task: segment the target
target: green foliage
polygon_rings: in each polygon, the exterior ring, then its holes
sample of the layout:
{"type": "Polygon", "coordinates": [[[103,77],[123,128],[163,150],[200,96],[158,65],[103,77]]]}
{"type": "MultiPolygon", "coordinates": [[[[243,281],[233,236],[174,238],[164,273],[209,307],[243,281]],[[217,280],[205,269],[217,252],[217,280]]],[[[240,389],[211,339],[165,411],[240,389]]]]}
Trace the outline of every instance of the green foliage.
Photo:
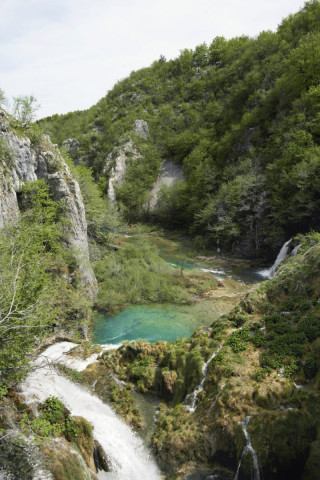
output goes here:
{"type": "Polygon", "coordinates": [[[272,302],[272,313],[264,316],[265,331],[256,330],[250,340],[257,348],[261,348],[260,361],[261,367],[267,370],[284,368],[284,376],[294,378],[298,375],[307,379],[315,379],[320,367],[319,341],[320,335],[319,320],[320,316],[319,303],[319,269],[320,241],[318,233],[312,231],[306,235],[299,235],[292,240],[297,245],[301,245],[297,255],[288,259],[286,263],[280,267],[279,272],[275,278],[265,284],[263,288],[269,306],[264,311],[268,311],[272,302]]]}
{"type": "Polygon", "coordinates": [[[13,155],[12,151],[9,146],[8,142],[4,138],[0,138],[0,157],[2,161],[3,161],[10,167],[11,165],[12,153],[13,155]]]}
{"type": "Polygon", "coordinates": [[[6,99],[4,91],[0,88],[0,107],[6,106],[7,102],[7,99],[6,99]]]}
{"type": "Polygon", "coordinates": [[[99,285],[99,292],[97,302],[98,309],[109,311],[113,311],[127,304],[141,303],[146,302],[185,302],[189,299],[184,287],[184,283],[180,276],[160,258],[155,247],[142,236],[135,244],[127,243],[116,252],[118,253],[110,254],[102,260],[97,261],[94,267],[95,272],[99,285]]]}
{"type": "MultiPolygon", "coordinates": [[[[85,165],[81,165],[75,166],[70,164],[71,170],[73,175],[79,183],[85,207],[87,226],[87,230],[89,239],[101,248],[109,243],[108,235],[113,232],[117,231],[121,225],[121,220],[117,210],[103,194],[97,183],[95,183],[92,174],[92,169],[88,169],[85,165]]],[[[91,255],[95,261],[94,252],[91,251],[91,255]]]]}
{"type": "MultiPolygon", "coordinates": [[[[216,348],[217,344],[213,346],[208,337],[196,331],[191,339],[181,339],[171,343],[161,342],[150,344],[146,341],[127,342],[116,352],[105,352],[104,359],[106,366],[113,369],[121,374],[121,378],[135,382],[139,391],[143,393],[152,392],[174,405],[178,404],[184,400],[187,394],[192,392],[200,383],[202,378],[202,371],[204,363],[216,348]]],[[[213,362],[213,371],[215,363],[213,362]]]]}
{"type": "Polygon", "coordinates": [[[40,107],[36,98],[32,95],[27,95],[23,96],[13,97],[13,114],[19,122],[21,126],[25,128],[29,126],[32,121],[34,121],[36,114],[36,112],[40,107]]]}
{"type": "Polygon", "coordinates": [[[40,406],[41,414],[35,418],[30,417],[30,414],[26,413],[23,414],[20,424],[22,429],[26,432],[30,431],[42,440],[54,436],[63,435],[69,442],[77,436],[77,429],[68,409],[64,405],[58,398],[51,396],[46,399],[40,406]]]}
{"type": "Polygon", "coordinates": [[[10,480],[21,480],[22,478],[25,480],[31,480],[34,478],[33,473],[33,467],[32,462],[27,452],[25,443],[16,438],[8,437],[0,440],[0,475],[3,469],[9,475],[10,480]]]}
{"type": "Polygon", "coordinates": [[[157,421],[157,426],[152,441],[152,445],[162,469],[166,472],[174,471],[176,467],[184,463],[192,461],[194,462],[201,457],[204,458],[203,441],[204,443],[203,433],[202,429],[196,429],[192,415],[186,415],[185,407],[181,404],[176,405],[175,407],[168,410],[164,404],[160,404],[160,409],[157,421]]]}
{"type": "Polygon", "coordinates": [[[243,328],[236,331],[228,338],[227,343],[231,348],[233,352],[238,353],[247,349],[247,342],[249,341],[250,337],[249,329],[246,327],[243,328]]]}
{"type": "Polygon", "coordinates": [[[131,158],[127,163],[124,183],[116,188],[116,193],[117,201],[123,210],[126,217],[129,222],[137,221],[141,216],[143,208],[148,199],[148,194],[151,189],[157,177],[161,161],[158,151],[154,146],[139,142],[139,149],[141,153],[141,157],[137,158],[131,158]]]}
{"type": "Polygon", "coordinates": [[[320,337],[320,317],[318,316],[307,316],[303,318],[302,318],[298,325],[298,332],[300,332],[305,335],[309,342],[311,342],[315,340],[319,337],[320,337]]]}
{"type": "Polygon", "coordinates": [[[222,37],[214,38],[210,45],[202,44],[192,49],[183,49],[177,59],[156,61],[150,67],[134,72],[127,78],[117,83],[110,92],[89,110],[50,117],[39,122],[43,131],[51,134],[55,142],[60,143],[67,137],[76,137],[81,145],[77,155],[91,167],[96,180],[109,175],[105,160],[115,147],[131,137],[141,155],[141,159],[129,159],[125,182],[116,190],[118,202],[129,222],[143,218],[142,211],[152,185],[157,175],[161,159],[170,159],[182,165],[187,180],[173,189],[162,188],[158,211],[148,218],[169,227],[189,228],[194,235],[205,237],[207,246],[215,245],[219,239],[224,249],[232,249],[251,256],[268,253],[272,257],[282,240],[297,233],[319,228],[318,213],[320,206],[320,136],[319,43],[320,2],[316,0],[307,3],[300,11],[284,20],[276,33],[266,30],[255,38],[243,36],[228,40],[222,37]],[[147,140],[137,139],[132,132],[133,122],[139,118],[148,122],[150,135],[147,140]]]}
{"type": "Polygon", "coordinates": [[[2,372],[2,382],[5,388],[19,380],[26,372],[29,359],[27,355],[32,349],[35,342],[41,341],[50,331],[53,324],[62,323],[66,317],[72,320],[71,310],[75,316],[82,308],[77,306],[76,292],[66,279],[61,277],[62,273],[68,273],[67,258],[70,263],[70,252],[66,252],[62,249],[63,213],[59,204],[52,200],[48,187],[42,179],[41,181],[24,184],[20,198],[21,216],[5,226],[0,233],[0,275],[1,285],[0,308],[0,334],[2,346],[0,353],[0,368],[2,372]]]}

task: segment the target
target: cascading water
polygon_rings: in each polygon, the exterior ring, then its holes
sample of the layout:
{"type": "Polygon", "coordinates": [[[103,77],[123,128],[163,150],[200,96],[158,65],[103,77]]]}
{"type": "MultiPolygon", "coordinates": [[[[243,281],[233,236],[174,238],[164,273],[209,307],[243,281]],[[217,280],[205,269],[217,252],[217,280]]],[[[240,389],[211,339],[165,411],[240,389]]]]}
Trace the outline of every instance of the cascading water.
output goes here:
{"type": "Polygon", "coordinates": [[[246,442],[246,444],[241,455],[236,474],[234,478],[234,480],[238,480],[243,456],[248,452],[250,452],[252,456],[253,466],[252,476],[252,480],[260,480],[260,473],[258,459],[256,451],[253,449],[251,441],[249,434],[247,430],[247,427],[251,418],[250,416],[247,416],[241,423],[242,428],[245,436],[246,442]]]}
{"type": "Polygon", "coordinates": [[[36,400],[42,402],[49,396],[57,396],[70,410],[72,415],[83,417],[93,425],[95,438],[103,448],[110,464],[111,472],[99,472],[97,478],[109,480],[139,480],[143,479],[160,480],[161,476],[154,461],[150,457],[142,442],[127,425],[122,422],[109,406],[105,404],[99,399],[84,389],[58,374],[54,367],[53,362],[60,358],[64,353],[72,348],[74,344],[67,345],[68,341],[61,344],[56,344],[48,348],[33,364],[33,369],[21,385],[22,392],[28,404],[36,400]]]}
{"type": "Polygon", "coordinates": [[[268,273],[268,277],[271,278],[272,278],[275,276],[277,268],[278,268],[280,264],[282,264],[288,253],[290,247],[289,246],[292,240],[293,239],[290,239],[283,245],[273,265],[270,269],[268,273]]]}
{"type": "Polygon", "coordinates": [[[204,365],[202,371],[202,379],[200,384],[195,388],[193,392],[186,396],[184,403],[188,409],[193,414],[197,407],[196,402],[197,404],[197,398],[200,393],[200,392],[204,390],[204,385],[206,378],[209,364],[216,356],[219,353],[223,346],[223,344],[222,343],[216,351],[215,351],[204,365]]]}

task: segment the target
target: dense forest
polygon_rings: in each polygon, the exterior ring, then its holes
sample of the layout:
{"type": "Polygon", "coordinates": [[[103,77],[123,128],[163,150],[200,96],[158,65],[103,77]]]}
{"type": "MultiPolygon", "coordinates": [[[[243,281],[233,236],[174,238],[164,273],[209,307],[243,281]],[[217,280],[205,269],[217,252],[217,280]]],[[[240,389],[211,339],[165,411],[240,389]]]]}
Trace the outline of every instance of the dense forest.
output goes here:
{"type": "Polygon", "coordinates": [[[319,42],[320,6],[319,1],[309,1],[301,11],[285,19],[276,32],[265,31],[255,38],[243,36],[227,40],[222,37],[215,38],[210,45],[202,44],[192,50],[184,49],[178,58],[168,61],[162,56],[149,67],[132,73],[129,77],[118,82],[112,90],[94,106],[88,110],[49,117],[38,122],[43,131],[50,134],[54,142],[61,145],[66,138],[76,138],[80,145],[74,156],[92,168],[95,177],[105,189],[111,166],[106,160],[116,145],[122,145],[130,136],[141,154],[139,160],[127,162],[125,183],[117,188],[117,199],[129,221],[146,218],[169,227],[187,229],[197,240],[199,246],[213,246],[219,241],[223,248],[246,256],[273,255],[283,241],[296,233],[319,228],[319,148],[320,132],[319,128],[320,68],[319,42]],[[186,180],[172,189],[162,189],[156,211],[148,218],[144,206],[162,160],[171,160],[182,165],[186,180]],[[148,124],[150,134],[147,140],[139,138],[131,132],[135,119],[144,119],[148,124]]]}

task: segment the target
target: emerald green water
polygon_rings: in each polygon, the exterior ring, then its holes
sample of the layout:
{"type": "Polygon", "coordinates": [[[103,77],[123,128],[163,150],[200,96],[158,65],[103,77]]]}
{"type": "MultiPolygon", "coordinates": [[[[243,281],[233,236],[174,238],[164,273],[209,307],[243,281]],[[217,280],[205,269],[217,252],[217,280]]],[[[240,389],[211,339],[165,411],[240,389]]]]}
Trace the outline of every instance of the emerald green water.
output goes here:
{"type": "Polygon", "coordinates": [[[97,315],[94,326],[94,342],[98,344],[119,344],[125,340],[145,339],[153,343],[160,340],[171,341],[190,336],[195,330],[201,326],[210,325],[219,315],[219,310],[214,309],[213,302],[209,300],[186,306],[167,304],[137,305],[129,307],[114,316],[97,315]]]}
{"type": "MultiPolygon", "coordinates": [[[[173,341],[179,338],[189,337],[198,327],[210,325],[220,316],[228,311],[238,302],[236,294],[238,287],[229,286],[229,298],[204,299],[192,305],[161,304],[139,305],[129,307],[114,316],[108,316],[101,314],[96,316],[93,331],[95,344],[119,344],[126,340],[144,339],[153,343],[160,340],[173,341]]],[[[214,277],[227,283],[232,276],[234,284],[239,285],[238,281],[249,284],[264,280],[260,272],[243,267],[235,267],[230,265],[216,264],[209,264],[200,260],[190,253],[190,247],[184,242],[158,237],[149,237],[151,241],[157,246],[160,255],[166,262],[179,269],[188,270],[199,268],[211,273],[214,277]]],[[[134,242],[134,237],[127,240],[134,242]]]]}

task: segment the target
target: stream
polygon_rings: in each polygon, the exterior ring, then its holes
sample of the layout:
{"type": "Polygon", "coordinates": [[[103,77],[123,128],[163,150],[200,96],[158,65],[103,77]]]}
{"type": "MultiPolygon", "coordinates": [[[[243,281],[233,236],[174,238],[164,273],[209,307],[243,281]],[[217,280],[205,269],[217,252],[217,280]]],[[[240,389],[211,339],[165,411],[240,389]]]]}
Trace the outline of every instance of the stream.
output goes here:
{"type": "Polygon", "coordinates": [[[224,288],[217,292],[214,297],[202,298],[193,304],[189,305],[167,304],[149,304],[130,306],[115,315],[96,314],[93,331],[93,341],[97,344],[120,344],[126,340],[144,339],[152,343],[162,340],[170,342],[182,338],[191,336],[194,331],[200,327],[210,325],[222,315],[231,310],[239,301],[244,293],[254,284],[262,281],[266,278],[268,270],[262,270],[249,268],[247,263],[229,259],[201,257],[190,251],[190,246],[179,240],[171,240],[164,237],[150,236],[150,241],[157,246],[160,256],[170,265],[180,270],[187,271],[195,269],[210,273],[214,278],[223,283],[224,288]]]}
{"type": "MultiPolygon", "coordinates": [[[[144,441],[133,432],[110,407],[89,391],[59,374],[55,367],[55,363],[62,363],[75,370],[82,371],[98,360],[98,354],[93,354],[85,360],[65,354],[77,345],[71,342],[60,342],[49,347],[33,362],[31,371],[21,385],[21,391],[27,404],[42,402],[49,396],[56,396],[67,406],[73,416],[81,416],[91,423],[94,429],[94,438],[99,442],[107,457],[110,472],[99,471],[96,477],[100,480],[161,480],[161,475],[156,464],[145,445],[150,440],[148,428],[143,434],[144,441]]],[[[214,275],[225,275],[225,282],[231,282],[227,291],[208,300],[202,300],[192,305],[146,305],[127,308],[114,317],[97,316],[94,328],[95,343],[106,344],[105,348],[109,349],[125,340],[133,340],[141,337],[153,342],[160,340],[173,340],[178,337],[187,336],[196,328],[202,325],[208,325],[226,310],[223,302],[226,297],[237,303],[243,289],[244,277],[238,279],[232,277],[241,276],[241,268],[234,274],[228,275],[222,270],[221,265],[205,267],[188,262],[183,268],[205,268],[214,275]]],[[[238,480],[243,456],[250,452],[252,458],[253,480],[260,480],[260,474],[257,453],[253,448],[247,428],[250,419],[249,415],[241,423],[246,442],[238,466],[234,480],[238,480]]],[[[197,407],[197,396],[203,390],[209,364],[224,345],[220,345],[203,366],[201,383],[184,401],[191,414],[197,407]]],[[[145,423],[153,423],[156,404],[136,394],[135,399],[143,410],[145,423]]],[[[258,272],[244,269],[244,276],[250,276],[251,280],[258,272]]],[[[171,259],[178,265],[179,257],[171,259]]],[[[207,477],[219,478],[219,474],[207,477]]],[[[259,280],[263,279],[262,273],[259,280]]]]}

